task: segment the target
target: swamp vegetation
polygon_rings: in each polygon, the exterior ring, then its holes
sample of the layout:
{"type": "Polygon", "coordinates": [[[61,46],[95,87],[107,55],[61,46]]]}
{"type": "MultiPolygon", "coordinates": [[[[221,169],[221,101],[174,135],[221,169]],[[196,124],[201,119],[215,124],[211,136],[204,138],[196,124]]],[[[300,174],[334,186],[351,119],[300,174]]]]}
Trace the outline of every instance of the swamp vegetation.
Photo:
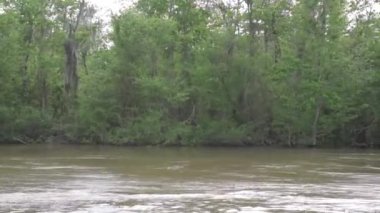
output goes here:
{"type": "Polygon", "coordinates": [[[132,6],[111,17],[110,23],[99,17],[96,7],[83,0],[0,0],[0,143],[72,142],[129,145],[228,145],[345,146],[380,147],[380,28],[379,3],[375,0],[304,0],[300,1],[278,0],[139,0],[132,6]]]}

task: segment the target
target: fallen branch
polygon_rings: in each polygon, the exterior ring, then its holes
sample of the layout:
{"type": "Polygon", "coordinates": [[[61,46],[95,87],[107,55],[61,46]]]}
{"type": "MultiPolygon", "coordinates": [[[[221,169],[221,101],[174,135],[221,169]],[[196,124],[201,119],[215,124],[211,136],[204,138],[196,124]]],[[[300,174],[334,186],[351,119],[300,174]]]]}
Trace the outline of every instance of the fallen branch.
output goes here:
{"type": "Polygon", "coordinates": [[[19,142],[23,144],[27,144],[28,143],[23,140],[19,138],[15,137],[14,136],[13,140],[19,142]]]}

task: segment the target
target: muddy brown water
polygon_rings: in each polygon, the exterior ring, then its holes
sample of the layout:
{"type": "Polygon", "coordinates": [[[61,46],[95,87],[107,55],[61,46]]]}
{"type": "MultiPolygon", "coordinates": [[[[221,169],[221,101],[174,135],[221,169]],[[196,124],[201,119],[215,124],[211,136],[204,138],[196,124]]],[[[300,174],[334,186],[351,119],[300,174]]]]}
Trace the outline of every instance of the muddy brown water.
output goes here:
{"type": "Polygon", "coordinates": [[[287,212],[380,212],[380,152],[364,150],[306,150],[247,148],[139,148],[92,146],[47,145],[22,146],[0,145],[0,212],[98,212],[102,213],[127,212],[287,212]]]}

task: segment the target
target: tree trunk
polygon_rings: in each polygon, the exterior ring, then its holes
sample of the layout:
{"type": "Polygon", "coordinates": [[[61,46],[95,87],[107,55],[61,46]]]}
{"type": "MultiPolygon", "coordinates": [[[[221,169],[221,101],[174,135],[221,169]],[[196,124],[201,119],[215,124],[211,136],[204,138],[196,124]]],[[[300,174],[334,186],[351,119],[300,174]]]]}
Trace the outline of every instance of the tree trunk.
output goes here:
{"type": "Polygon", "coordinates": [[[279,59],[281,56],[281,47],[280,45],[278,32],[276,28],[276,14],[274,13],[272,13],[272,19],[271,23],[272,33],[274,45],[274,59],[275,63],[278,63],[279,59]]]}
{"type": "Polygon", "coordinates": [[[74,24],[69,22],[68,36],[64,44],[66,58],[65,69],[64,80],[64,84],[66,95],[67,100],[70,105],[74,104],[77,94],[77,91],[79,79],[77,73],[77,59],[78,61],[77,55],[78,43],[76,40],[76,33],[83,15],[86,4],[85,0],[82,0],[79,4],[79,10],[74,24]]]}
{"type": "Polygon", "coordinates": [[[290,147],[294,146],[293,145],[292,141],[293,135],[291,128],[288,128],[288,146],[290,147]]]}
{"type": "Polygon", "coordinates": [[[249,10],[248,14],[249,22],[249,29],[250,39],[249,43],[250,47],[249,52],[250,56],[253,56],[255,53],[255,49],[254,51],[255,46],[254,42],[255,38],[255,24],[253,20],[252,2],[251,2],[247,4],[249,10]]]}
{"type": "Polygon", "coordinates": [[[21,68],[22,84],[22,95],[23,101],[27,101],[29,98],[29,85],[30,83],[28,73],[28,69],[29,53],[27,53],[24,58],[23,64],[21,68]]]}
{"type": "Polygon", "coordinates": [[[65,90],[67,95],[70,99],[74,99],[76,96],[78,84],[77,65],[77,54],[76,52],[77,48],[77,44],[75,40],[71,38],[70,38],[64,43],[65,49],[66,58],[65,71],[65,76],[64,80],[65,86],[65,90]]]}
{"type": "Polygon", "coordinates": [[[320,114],[322,106],[322,105],[321,101],[318,101],[316,108],[314,122],[313,121],[312,132],[312,146],[317,146],[318,142],[318,123],[320,118],[320,114]]]}
{"type": "Polygon", "coordinates": [[[39,98],[40,108],[42,115],[44,115],[48,106],[48,88],[47,75],[46,71],[39,69],[37,75],[38,84],[38,88],[39,98]]]}
{"type": "Polygon", "coordinates": [[[29,50],[33,41],[33,32],[34,34],[33,25],[33,21],[29,19],[28,24],[24,38],[24,40],[26,47],[25,49],[26,53],[25,53],[20,72],[22,77],[22,97],[24,101],[28,101],[29,97],[30,90],[29,88],[30,84],[30,80],[28,74],[28,65],[30,57],[30,53],[29,50]]]}

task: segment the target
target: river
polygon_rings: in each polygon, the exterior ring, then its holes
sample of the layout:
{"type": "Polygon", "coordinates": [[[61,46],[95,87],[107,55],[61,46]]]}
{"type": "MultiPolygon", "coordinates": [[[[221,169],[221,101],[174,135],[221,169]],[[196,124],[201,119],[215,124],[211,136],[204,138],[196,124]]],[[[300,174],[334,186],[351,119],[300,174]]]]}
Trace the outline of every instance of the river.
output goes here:
{"type": "Polygon", "coordinates": [[[272,212],[380,212],[380,152],[360,150],[313,150],[246,148],[138,148],[95,146],[44,145],[22,146],[2,145],[0,149],[0,212],[97,212],[101,213],[134,212],[272,212]]]}

